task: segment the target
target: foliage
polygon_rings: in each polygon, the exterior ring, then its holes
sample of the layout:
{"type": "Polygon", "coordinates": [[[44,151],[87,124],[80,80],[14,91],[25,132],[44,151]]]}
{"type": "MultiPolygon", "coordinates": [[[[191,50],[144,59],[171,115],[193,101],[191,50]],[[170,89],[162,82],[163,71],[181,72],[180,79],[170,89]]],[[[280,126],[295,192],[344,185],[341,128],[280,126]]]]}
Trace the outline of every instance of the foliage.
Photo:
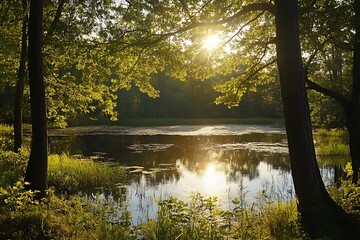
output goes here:
{"type": "Polygon", "coordinates": [[[203,81],[192,79],[182,82],[167,76],[163,72],[155,75],[152,79],[151,84],[161,92],[159,98],[151,98],[134,87],[127,91],[123,90],[118,92],[118,99],[117,110],[121,116],[120,121],[124,118],[236,118],[259,117],[278,118],[282,117],[282,112],[279,94],[279,87],[276,81],[257,87],[258,91],[244,93],[242,100],[237,108],[229,108],[223,104],[217,104],[213,101],[220,95],[213,88],[225,80],[217,77],[203,81]],[[203,97],[199,98],[200,94],[203,97]]]}
{"type": "Polygon", "coordinates": [[[35,238],[47,239],[128,239],[124,237],[133,235],[129,227],[130,218],[126,213],[126,209],[119,205],[116,205],[104,200],[98,199],[92,202],[76,195],[68,198],[62,197],[57,197],[52,190],[48,191],[46,197],[40,201],[36,201],[32,200],[33,192],[23,190],[23,183],[19,182],[13,187],[7,190],[2,189],[0,193],[0,206],[1,210],[0,219],[0,238],[5,239],[37,239],[35,238]],[[116,218],[115,222],[110,221],[110,215],[117,215],[122,212],[124,213],[116,218]],[[117,231],[112,232],[113,229],[117,231]]]}
{"type": "Polygon", "coordinates": [[[0,149],[3,150],[7,150],[11,149],[13,143],[12,138],[13,134],[13,130],[10,125],[0,124],[0,149]]]}
{"type": "Polygon", "coordinates": [[[238,205],[232,210],[226,211],[221,209],[215,197],[206,198],[197,193],[190,195],[190,201],[186,203],[180,200],[171,197],[167,200],[163,200],[158,202],[160,208],[157,213],[157,218],[146,223],[141,226],[141,234],[147,239],[303,239],[304,235],[299,228],[295,202],[287,203],[267,203],[261,206],[256,204],[244,208],[242,203],[237,199],[233,199],[233,204],[238,205]]]}
{"type": "Polygon", "coordinates": [[[16,183],[20,179],[24,176],[27,163],[28,159],[28,152],[25,150],[20,151],[18,154],[11,151],[4,151],[0,150],[0,173],[1,171],[0,180],[0,187],[3,187],[12,185],[16,183]]]}
{"type": "MultiPolygon", "coordinates": [[[[340,206],[344,208],[347,212],[355,214],[358,216],[360,215],[360,186],[357,184],[352,183],[351,179],[346,179],[342,181],[341,182],[341,187],[339,188],[336,186],[332,186],[329,190],[332,197],[340,206]]],[[[352,178],[351,177],[353,173],[351,162],[348,162],[345,167],[345,170],[347,174],[348,178],[352,178]]]]}

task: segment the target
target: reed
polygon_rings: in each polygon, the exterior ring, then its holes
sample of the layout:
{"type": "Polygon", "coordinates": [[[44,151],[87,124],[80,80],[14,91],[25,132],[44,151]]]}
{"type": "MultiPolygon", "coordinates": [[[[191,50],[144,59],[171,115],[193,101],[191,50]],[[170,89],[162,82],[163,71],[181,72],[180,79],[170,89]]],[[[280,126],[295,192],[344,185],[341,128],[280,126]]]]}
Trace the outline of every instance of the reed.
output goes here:
{"type": "Polygon", "coordinates": [[[89,159],[76,159],[64,154],[60,155],[49,155],[49,161],[48,182],[50,186],[54,186],[56,190],[62,193],[75,193],[79,191],[88,192],[92,192],[98,188],[113,188],[118,183],[123,182],[125,172],[123,167],[118,164],[114,163],[96,162],[89,159]]]}

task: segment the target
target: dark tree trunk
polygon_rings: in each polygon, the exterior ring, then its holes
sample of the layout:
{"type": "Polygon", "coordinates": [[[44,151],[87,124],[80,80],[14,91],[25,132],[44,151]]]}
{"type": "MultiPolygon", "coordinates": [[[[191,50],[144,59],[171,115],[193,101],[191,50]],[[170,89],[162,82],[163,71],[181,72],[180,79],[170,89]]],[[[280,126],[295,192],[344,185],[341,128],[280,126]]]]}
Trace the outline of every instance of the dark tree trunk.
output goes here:
{"type": "Polygon", "coordinates": [[[276,12],[277,59],[280,81],[282,98],[284,109],[284,113],[291,163],[292,175],[295,189],[298,200],[298,210],[301,216],[301,220],[304,226],[311,235],[316,236],[325,234],[335,239],[342,237],[346,238],[340,230],[342,226],[346,227],[347,221],[347,216],[343,210],[333,201],[326,190],[322,180],[316,159],[308,103],[305,86],[305,76],[302,62],[299,37],[298,14],[297,0],[275,0],[276,12]]]}
{"type": "Polygon", "coordinates": [[[351,113],[347,114],[347,124],[346,124],[348,132],[349,138],[349,144],[350,154],[352,162],[352,169],[353,171],[352,182],[356,184],[359,178],[360,156],[360,122],[358,110],[354,109],[357,113],[353,114],[351,113]]]}
{"type": "Polygon", "coordinates": [[[22,127],[22,104],[23,100],[24,82],[25,77],[26,73],[27,48],[27,26],[28,22],[27,5],[27,0],[22,0],[23,12],[24,16],[22,26],[21,50],[20,64],[18,71],[18,77],[16,85],[16,93],[14,111],[14,152],[18,152],[22,145],[23,134],[22,127]]]}
{"type": "Polygon", "coordinates": [[[350,152],[352,160],[352,168],[354,173],[353,178],[353,183],[357,182],[359,174],[360,162],[360,0],[354,0],[354,6],[355,18],[354,22],[355,34],[353,56],[353,86],[351,106],[347,115],[347,126],[349,133],[350,148],[350,152]]]}
{"type": "Polygon", "coordinates": [[[48,148],[47,133],[46,118],[45,95],[45,90],[42,67],[41,45],[42,33],[42,24],[43,4],[42,0],[30,0],[30,7],[29,30],[29,42],[28,57],[29,61],[28,65],[29,71],[30,95],[32,130],[32,136],[31,151],[25,177],[25,181],[31,183],[28,187],[29,189],[41,191],[39,196],[42,196],[47,188],[47,174],[48,148]]]}

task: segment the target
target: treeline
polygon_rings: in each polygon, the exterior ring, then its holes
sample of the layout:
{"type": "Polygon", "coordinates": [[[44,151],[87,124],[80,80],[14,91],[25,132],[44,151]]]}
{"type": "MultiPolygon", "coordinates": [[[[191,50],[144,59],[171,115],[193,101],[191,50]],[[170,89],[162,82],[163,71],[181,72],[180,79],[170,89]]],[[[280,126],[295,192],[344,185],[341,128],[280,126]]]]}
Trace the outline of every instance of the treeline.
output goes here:
{"type": "Polygon", "coordinates": [[[120,122],[124,119],[141,118],[250,118],[254,117],[269,118],[283,118],[280,94],[278,86],[276,82],[259,87],[256,92],[247,92],[244,96],[238,107],[230,108],[222,104],[216,104],[214,101],[219,94],[214,90],[214,86],[224,81],[220,78],[215,78],[203,81],[199,80],[180,81],[170,77],[161,72],[153,76],[151,83],[154,88],[160,91],[159,97],[153,98],[142,92],[136,87],[132,86],[130,90],[121,90],[117,92],[117,105],[115,109],[119,114],[119,121],[112,122],[105,118],[96,112],[88,115],[84,115],[79,118],[70,120],[70,125],[102,124],[106,123],[113,124],[120,122]]]}
{"type": "MultiPolygon", "coordinates": [[[[283,112],[278,81],[274,81],[257,87],[256,91],[250,91],[246,92],[239,103],[239,106],[230,108],[222,104],[216,104],[215,100],[219,93],[214,90],[214,86],[225,81],[221,78],[217,77],[203,81],[194,79],[186,81],[182,81],[169,77],[165,73],[161,72],[153,75],[151,82],[155,89],[160,91],[159,97],[152,98],[147,94],[140,91],[136,86],[132,86],[129,90],[120,90],[116,92],[117,97],[115,111],[119,113],[119,119],[116,121],[112,121],[107,117],[103,115],[101,111],[96,111],[78,116],[68,119],[69,126],[82,125],[111,124],[117,124],[121,123],[123,119],[160,118],[252,118],[256,117],[263,118],[283,118],[283,112]]],[[[344,115],[341,109],[334,100],[328,98],[324,98],[319,94],[310,92],[309,97],[312,118],[314,126],[329,127],[340,127],[344,125],[344,115]]],[[[15,94],[15,87],[7,87],[0,90],[0,98],[0,122],[5,123],[12,124],[15,94]]],[[[30,124],[30,113],[29,102],[24,102],[23,121],[30,124]]]]}

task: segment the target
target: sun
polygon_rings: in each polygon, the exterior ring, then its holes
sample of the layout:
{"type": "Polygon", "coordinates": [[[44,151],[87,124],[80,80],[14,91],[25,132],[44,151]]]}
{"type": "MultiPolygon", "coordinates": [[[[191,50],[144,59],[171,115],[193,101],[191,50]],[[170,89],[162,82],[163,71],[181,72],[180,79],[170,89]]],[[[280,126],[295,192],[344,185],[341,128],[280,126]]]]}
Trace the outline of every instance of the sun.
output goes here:
{"type": "Polygon", "coordinates": [[[211,35],[206,38],[203,43],[203,47],[207,49],[208,50],[212,50],[218,46],[220,42],[219,36],[215,34],[213,35],[211,35]]]}

